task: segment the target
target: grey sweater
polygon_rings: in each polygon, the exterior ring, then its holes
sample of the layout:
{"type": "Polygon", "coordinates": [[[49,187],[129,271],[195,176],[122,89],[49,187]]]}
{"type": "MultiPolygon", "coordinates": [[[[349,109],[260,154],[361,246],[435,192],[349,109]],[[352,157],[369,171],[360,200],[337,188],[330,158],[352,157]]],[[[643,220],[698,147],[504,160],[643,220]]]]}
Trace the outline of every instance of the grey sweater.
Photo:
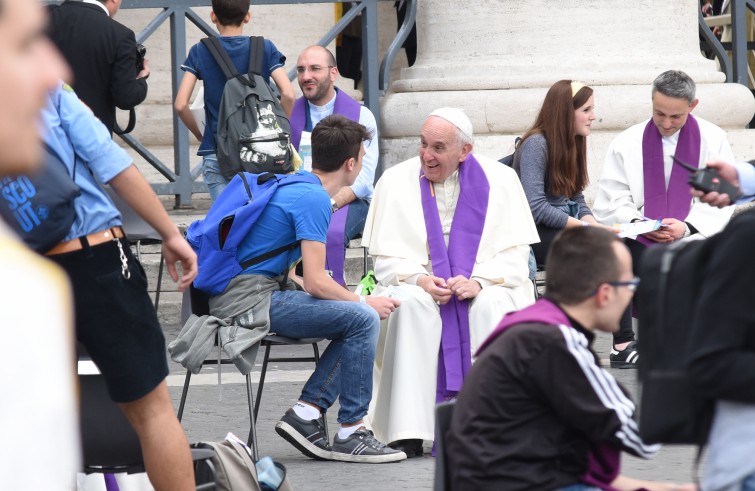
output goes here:
{"type": "Polygon", "coordinates": [[[534,220],[537,225],[553,228],[565,228],[569,215],[556,207],[568,204],[569,199],[579,205],[579,218],[593,214],[586,204],[582,191],[577,193],[570,197],[552,195],[545,190],[545,176],[548,159],[548,151],[546,139],[543,135],[536,134],[527,138],[519,147],[514,162],[515,169],[519,175],[524,191],[529,203],[534,220]]]}

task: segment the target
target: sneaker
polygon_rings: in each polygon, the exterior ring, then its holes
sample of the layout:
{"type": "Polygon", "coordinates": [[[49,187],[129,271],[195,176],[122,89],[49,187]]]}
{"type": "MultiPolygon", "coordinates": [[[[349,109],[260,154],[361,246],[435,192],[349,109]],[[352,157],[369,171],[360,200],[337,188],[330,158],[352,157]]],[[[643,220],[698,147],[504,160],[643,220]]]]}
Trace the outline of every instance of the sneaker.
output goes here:
{"type": "Polygon", "coordinates": [[[313,420],[305,420],[297,416],[291,407],[276,425],[276,432],[290,443],[305,455],[311,458],[323,460],[331,460],[331,448],[326,436],[323,416],[313,420]]]}
{"type": "Polygon", "coordinates": [[[424,455],[423,444],[423,439],[405,439],[395,441],[388,444],[389,447],[396,450],[402,451],[406,454],[408,459],[416,457],[420,457],[424,455]]]}
{"type": "Polygon", "coordinates": [[[406,454],[403,451],[395,450],[380,442],[375,438],[372,431],[361,428],[347,438],[341,439],[336,435],[333,445],[331,455],[332,460],[347,462],[364,463],[384,463],[401,461],[407,458],[406,454]]]}
{"type": "Polygon", "coordinates": [[[632,341],[628,346],[619,352],[615,348],[611,350],[609,357],[611,368],[625,369],[630,368],[637,368],[637,363],[639,355],[637,351],[636,341],[632,341]]]}

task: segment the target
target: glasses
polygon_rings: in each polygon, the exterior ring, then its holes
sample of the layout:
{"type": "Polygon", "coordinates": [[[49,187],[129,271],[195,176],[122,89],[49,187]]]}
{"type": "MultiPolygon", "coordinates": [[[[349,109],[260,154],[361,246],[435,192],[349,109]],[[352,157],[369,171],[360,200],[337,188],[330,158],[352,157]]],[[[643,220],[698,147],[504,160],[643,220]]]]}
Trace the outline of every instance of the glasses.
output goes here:
{"type": "Polygon", "coordinates": [[[328,70],[334,68],[334,66],[328,66],[312,65],[310,66],[297,66],[296,69],[297,74],[303,74],[307,71],[314,74],[319,74],[324,70],[328,70]]]}
{"type": "Polygon", "coordinates": [[[636,291],[640,283],[640,278],[635,276],[632,280],[624,281],[616,281],[606,282],[606,284],[616,287],[620,287],[624,286],[628,288],[632,292],[636,291]]]}
{"type": "MultiPolygon", "coordinates": [[[[634,277],[633,279],[625,281],[613,281],[602,283],[615,287],[627,287],[633,294],[639,286],[640,282],[640,277],[634,277]]],[[[597,288],[592,292],[591,296],[599,293],[597,288]]]]}

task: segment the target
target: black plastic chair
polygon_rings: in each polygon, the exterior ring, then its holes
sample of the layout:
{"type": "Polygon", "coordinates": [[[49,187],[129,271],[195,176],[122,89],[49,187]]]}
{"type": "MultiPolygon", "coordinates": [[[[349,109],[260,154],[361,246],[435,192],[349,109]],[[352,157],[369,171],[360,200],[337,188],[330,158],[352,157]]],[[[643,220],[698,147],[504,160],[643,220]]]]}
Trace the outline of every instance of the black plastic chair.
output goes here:
{"type": "MultiPolygon", "coordinates": [[[[318,343],[325,338],[314,338],[294,339],[270,333],[262,340],[260,345],[264,350],[264,355],[256,397],[256,402],[252,390],[251,375],[247,374],[245,378],[250,425],[250,429],[247,444],[252,450],[252,457],[256,462],[259,458],[256,431],[256,422],[267,370],[269,362],[313,362],[317,364],[320,358],[318,343]],[[311,343],[313,350],[313,357],[270,357],[270,351],[272,346],[297,345],[305,345],[311,343]]],[[[191,286],[184,294],[182,306],[182,323],[186,322],[190,314],[200,316],[209,314],[209,295],[191,286]]],[[[179,421],[181,421],[184,410],[192,373],[187,369],[177,415],[179,421]]],[[[209,365],[228,365],[233,363],[230,359],[222,357],[222,353],[218,352],[217,356],[210,356],[202,362],[202,366],[209,365]]],[[[325,423],[326,438],[329,438],[327,427],[327,419],[323,419],[325,423]]],[[[218,341],[216,334],[215,344],[217,347],[218,341]]]]}
{"type": "MultiPolygon", "coordinates": [[[[136,213],[134,209],[123,200],[111,187],[107,186],[106,189],[108,195],[118,209],[121,215],[124,230],[131,245],[135,246],[137,260],[142,261],[141,254],[141,246],[144,245],[162,244],[162,238],[159,233],[140,216],[136,213]]],[[[162,279],[165,261],[161,249],[158,275],[155,290],[155,300],[154,304],[156,312],[159,307],[162,279]]]]}
{"type": "Polygon", "coordinates": [[[446,442],[446,434],[450,427],[455,401],[437,404],[435,410],[435,443],[436,457],[435,462],[434,491],[448,491],[452,489],[451,485],[450,466],[445,452],[446,442]]]}
{"type": "MultiPolygon", "coordinates": [[[[87,474],[98,473],[105,474],[128,473],[141,473],[145,471],[140,444],[136,433],[116,403],[109,398],[103,375],[98,374],[82,374],[78,376],[80,391],[80,422],[83,463],[83,472],[87,474]]],[[[195,471],[202,470],[202,476],[209,476],[203,483],[197,483],[196,490],[201,491],[216,489],[214,468],[211,462],[214,452],[209,449],[197,449],[191,448],[191,452],[194,463],[195,471]]],[[[80,357],[80,361],[90,361],[86,355],[80,357]]]]}

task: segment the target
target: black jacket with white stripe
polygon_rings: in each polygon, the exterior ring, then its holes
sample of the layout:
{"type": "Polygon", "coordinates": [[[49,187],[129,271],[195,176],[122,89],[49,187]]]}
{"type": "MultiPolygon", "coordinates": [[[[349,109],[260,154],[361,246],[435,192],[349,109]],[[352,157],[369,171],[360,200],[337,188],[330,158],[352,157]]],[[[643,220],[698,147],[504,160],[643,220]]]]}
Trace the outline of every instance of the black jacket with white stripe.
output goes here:
{"type": "Polygon", "coordinates": [[[447,450],[455,490],[542,490],[555,489],[577,483],[586,470],[588,452],[592,441],[609,443],[637,456],[647,458],[657,451],[658,447],[644,444],[640,439],[634,418],[635,406],[627,392],[608,372],[599,366],[597,357],[590,347],[594,334],[573,322],[574,327],[530,323],[512,326],[493,341],[474,364],[458,397],[448,437],[447,450]]]}

